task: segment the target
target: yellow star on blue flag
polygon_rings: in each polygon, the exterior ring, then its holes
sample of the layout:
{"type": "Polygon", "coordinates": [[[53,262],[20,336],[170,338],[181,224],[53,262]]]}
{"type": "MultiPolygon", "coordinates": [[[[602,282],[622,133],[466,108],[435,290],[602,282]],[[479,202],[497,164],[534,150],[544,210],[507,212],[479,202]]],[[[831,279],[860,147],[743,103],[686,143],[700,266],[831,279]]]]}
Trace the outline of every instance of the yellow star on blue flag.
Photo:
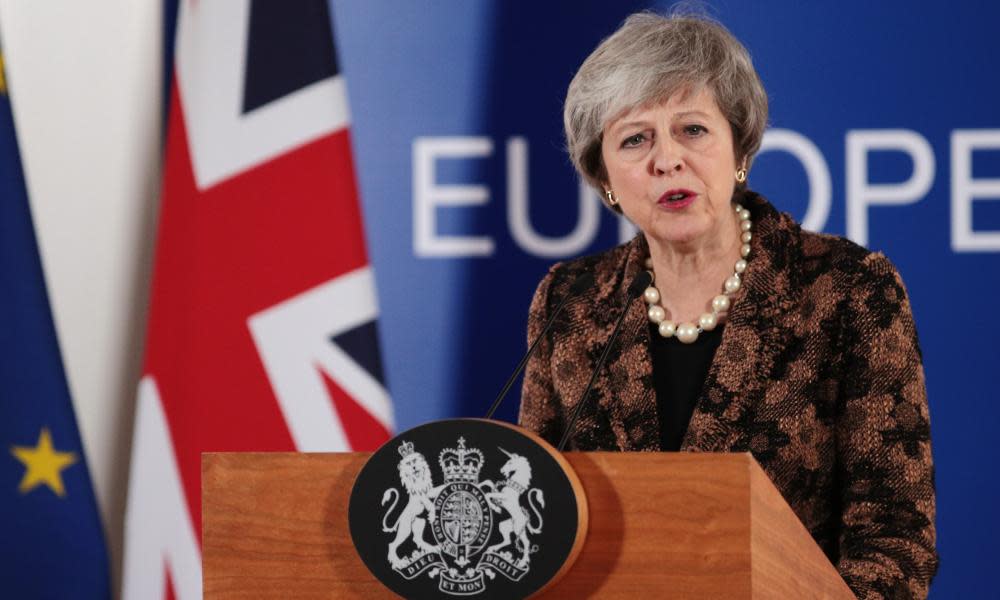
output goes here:
{"type": "Polygon", "coordinates": [[[63,497],[66,493],[61,474],[62,470],[78,461],[74,452],[61,452],[53,448],[51,436],[48,428],[42,428],[36,447],[14,446],[11,451],[14,456],[25,465],[26,471],[17,489],[23,494],[28,493],[40,485],[45,484],[59,497],[63,497]]]}

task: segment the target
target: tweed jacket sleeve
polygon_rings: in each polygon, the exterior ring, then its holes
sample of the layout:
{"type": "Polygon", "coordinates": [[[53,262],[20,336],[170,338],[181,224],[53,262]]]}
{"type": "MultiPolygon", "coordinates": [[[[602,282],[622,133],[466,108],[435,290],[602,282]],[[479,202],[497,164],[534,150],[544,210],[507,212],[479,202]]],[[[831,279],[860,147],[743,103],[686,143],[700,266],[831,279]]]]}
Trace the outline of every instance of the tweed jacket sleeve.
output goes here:
{"type": "MultiPolygon", "coordinates": [[[[545,439],[556,443],[563,431],[562,417],[563,413],[552,380],[549,368],[552,363],[553,346],[551,338],[541,340],[534,356],[527,365],[523,385],[519,421],[522,426],[535,432],[545,439]]],[[[538,337],[548,317],[548,297],[555,273],[560,264],[556,264],[549,271],[538,287],[533,297],[529,312],[527,334],[529,345],[538,337]]]]}
{"type": "Polygon", "coordinates": [[[845,302],[843,337],[845,358],[836,431],[841,510],[838,570],[860,599],[925,598],[938,563],[934,527],[935,501],[927,399],[921,357],[909,301],[899,274],[882,254],[869,254],[845,302]]]}

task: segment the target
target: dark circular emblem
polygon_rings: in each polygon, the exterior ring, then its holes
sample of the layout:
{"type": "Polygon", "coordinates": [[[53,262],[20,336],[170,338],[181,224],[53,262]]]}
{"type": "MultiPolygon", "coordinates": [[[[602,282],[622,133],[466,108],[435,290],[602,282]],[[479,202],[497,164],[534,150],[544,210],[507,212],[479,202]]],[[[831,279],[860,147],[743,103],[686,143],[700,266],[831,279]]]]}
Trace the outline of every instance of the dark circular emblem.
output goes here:
{"type": "Polygon", "coordinates": [[[358,475],[350,498],[349,519],[352,540],[363,562],[382,583],[405,598],[524,598],[538,591],[567,571],[581,548],[585,536],[587,505],[578,479],[561,454],[536,435],[506,423],[476,419],[457,419],[428,423],[399,434],[374,453],[358,475]]]}

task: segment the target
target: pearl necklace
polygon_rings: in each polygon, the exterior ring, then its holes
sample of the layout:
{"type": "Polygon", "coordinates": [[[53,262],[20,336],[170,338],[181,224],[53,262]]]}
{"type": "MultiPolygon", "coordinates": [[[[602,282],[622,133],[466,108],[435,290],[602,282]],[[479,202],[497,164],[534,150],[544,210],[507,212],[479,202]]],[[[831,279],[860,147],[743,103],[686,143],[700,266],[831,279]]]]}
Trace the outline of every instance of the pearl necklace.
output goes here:
{"type": "MultiPolygon", "coordinates": [[[[658,326],[659,333],[663,338],[676,337],[681,343],[690,344],[696,341],[702,331],[712,331],[718,323],[719,314],[727,311],[731,305],[730,296],[738,291],[742,285],[741,276],[747,268],[746,257],[750,254],[751,229],[750,212],[737,203],[734,207],[740,220],[741,240],[740,259],[736,262],[733,275],[724,281],[723,293],[714,297],[711,303],[711,311],[700,315],[697,324],[690,322],[675,323],[666,319],[666,311],[659,303],[661,297],[657,288],[651,285],[644,292],[644,299],[649,306],[647,315],[650,321],[658,326]]],[[[647,257],[645,264],[652,277],[652,259],[647,257]]]]}

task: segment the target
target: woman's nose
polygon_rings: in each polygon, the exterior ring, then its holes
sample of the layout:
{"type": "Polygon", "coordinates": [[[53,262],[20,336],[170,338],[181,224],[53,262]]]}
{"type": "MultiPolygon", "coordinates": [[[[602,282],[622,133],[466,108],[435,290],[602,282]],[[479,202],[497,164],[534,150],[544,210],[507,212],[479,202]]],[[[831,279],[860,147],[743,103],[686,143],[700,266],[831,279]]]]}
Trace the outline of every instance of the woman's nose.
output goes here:
{"type": "Polygon", "coordinates": [[[682,170],[683,160],[683,148],[671,138],[666,135],[659,135],[657,139],[651,159],[651,169],[654,175],[662,175],[682,170]]]}

